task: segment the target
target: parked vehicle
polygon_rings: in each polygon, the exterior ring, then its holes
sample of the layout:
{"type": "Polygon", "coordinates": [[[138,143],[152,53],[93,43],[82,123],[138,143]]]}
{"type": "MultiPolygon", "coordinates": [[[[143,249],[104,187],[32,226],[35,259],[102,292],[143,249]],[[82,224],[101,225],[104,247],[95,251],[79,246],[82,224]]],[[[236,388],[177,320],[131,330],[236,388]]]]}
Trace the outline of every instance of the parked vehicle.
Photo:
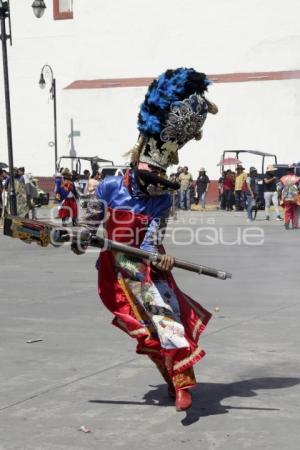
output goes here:
{"type": "MultiPolygon", "coordinates": [[[[289,165],[287,164],[275,164],[276,170],[277,168],[276,175],[279,179],[280,178],[285,175],[286,175],[286,171],[289,165]]],[[[295,175],[299,176],[300,178],[300,162],[295,164],[294,171],[295,175]]]]}
{"type": "Polygon", "coordinates": [[[107,176],[116,176],[121,175],[121,176],[125,175],[126,170],[129,168],[129,165],[114,165],[110,166],[106,166],[100,167],[99,172],[101,173],[102,177],[102,179],[106,177],[107,176]]]}
{"type": "MultiPolygon", "coordinates": [[[[254,165],[257,169],[258,173],[262,180],[262,176],[265,172],[267,165],[277,165],[277,157],[275,154],[267,153],[255,150],[224,150],[221,159],[225,161],[225,158],[234,157],[238,160],[240,160],[244,166],[249,162],[249,167],[254,165]],[[250,156],[247,158],[248,154],[250,156]],[[244,160],[248,159],[249,161],[244,160]]],[[[222,174],[223,167],[221,167],[221,172],[222,174]]],[[[235,168],[237,164],[234,164],[235,168]]]]}
{"type": "Polygon", "coordinates": [[[67,167],[71,170],[75,170],[81,177],[83,174],[83,172],[86,168],[92,172],[98,170],[99,170],[101,164],[113,166],[113,161],[101,158],[97,156],[90,157],[72,156],[62,156],[58,158],[56,166],[58,171],[63,167],[67,167]]]}
{"type": "Polygon", "coordinates": [[[35,206],[39,207],[44,206],[49,204],[49,193],[47,193],[40,189],[37,190],[38,196],[38,197],[34,199],[35,206]]]}

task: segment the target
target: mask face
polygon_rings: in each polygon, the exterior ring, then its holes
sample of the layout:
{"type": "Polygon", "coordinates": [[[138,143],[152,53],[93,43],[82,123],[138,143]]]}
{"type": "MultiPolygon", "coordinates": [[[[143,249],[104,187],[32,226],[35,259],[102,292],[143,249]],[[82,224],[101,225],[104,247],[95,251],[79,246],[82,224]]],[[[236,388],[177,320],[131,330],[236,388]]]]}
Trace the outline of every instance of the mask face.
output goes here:
{"type": "Polygon", "coordinates": [[[171,191],[177,190],[181,186],[177,182],[173,182],[167,179],[164,171],[162,172],[162,176],[158,175],[158,174],[148,170],[135,169],[135,172],[138,178],[141,190],[148,195],[154,196],[161,195],[166,192],[171,191]]]}
{"type": "Polygon", "coordinates": [[[161,195],[165,192],[163,187],[159,185],[157,185],[149,184],[146,188],[146,190],[150,197],[151,196],[157,196],[161,195]]]}
{"type": "Polygon", "coordinates": [[[149,163],[148,165],[149,171],[154,174],[163,178],[166,178],[166,171],[165,171],[158,167],[150,165],[149,163]]]}

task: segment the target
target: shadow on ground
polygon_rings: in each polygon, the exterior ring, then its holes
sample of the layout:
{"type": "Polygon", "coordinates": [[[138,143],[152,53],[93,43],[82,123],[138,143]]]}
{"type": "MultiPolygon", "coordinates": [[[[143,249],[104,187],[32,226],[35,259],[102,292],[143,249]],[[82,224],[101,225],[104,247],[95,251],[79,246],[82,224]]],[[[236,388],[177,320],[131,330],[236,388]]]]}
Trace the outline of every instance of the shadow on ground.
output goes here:
{"type": "MultiPolygon", "coordinates": [[[[182,421],[183,426],[187,426],[196,422],[202,417],[213,415],[228,413],[231,409],[246,410],[278,411],[278,408],[259,408],[242,406],[233,406],[221,404],[222,401],[231,397],[253,397],[259,395],[256,391],[270,389],[279,389],[292,387],[300,383],[300,378],[292,378],[269,377],[265,378],[255,378],[227,384],[215,383],[200,383],[193,391],[193,404],[192,408],[185,412],[186,416],[182,421]]],[[[174,403],[168,397],[166,385],[150,386],[152,389],[144,395],[142,402],[133,401],[101,400],[90,400],[90,403],[124,405],[144,405],[169,406],[174,403]]]]}

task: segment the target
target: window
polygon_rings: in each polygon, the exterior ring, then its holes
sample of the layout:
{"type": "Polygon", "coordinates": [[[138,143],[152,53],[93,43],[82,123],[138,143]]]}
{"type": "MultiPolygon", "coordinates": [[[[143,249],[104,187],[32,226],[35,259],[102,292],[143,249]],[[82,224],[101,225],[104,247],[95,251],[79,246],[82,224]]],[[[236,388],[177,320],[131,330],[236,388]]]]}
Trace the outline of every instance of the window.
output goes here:
{"type": "Polygon", "coordinates": [[[53,16],[54,20],[60,20],[73,19],[73,0],[53,0],[53,16]]]}

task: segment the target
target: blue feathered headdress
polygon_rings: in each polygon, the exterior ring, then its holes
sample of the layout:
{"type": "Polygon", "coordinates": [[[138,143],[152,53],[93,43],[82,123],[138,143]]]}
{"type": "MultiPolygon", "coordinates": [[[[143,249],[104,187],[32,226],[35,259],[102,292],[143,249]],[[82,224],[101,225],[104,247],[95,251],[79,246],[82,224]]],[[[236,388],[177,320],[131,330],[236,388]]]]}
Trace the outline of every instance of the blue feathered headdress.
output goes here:
{"type": "Polygon", "coordinates": [[[168,70],[153,81],[149,87],[139,113],[138,120],[138,129],[140,133],[139,141],[132,150],[132,162],[136,165],[138,161],[154,165],[166,169],[169,165],[178,163],[178,149],[191,139],[200,139],[202,135],[201,129],[206,118],[208,112],[217,113],[217,107],[206,99],[204,95],[210,82],[206,75],[191,68],[179,68],[174,70],[168,70]]]}
{"type": "Polygon", "coordinates": [[[149,136],[158,137],[165,125],[166,120],[169,114],[171,105],[186,98],[195,93],[202,94],[205,92],[210,82],[204,73],[200,73],[191,68],[179,68],[175,70],[168,70],[153,81],[149,87],[143,103],[140,108],[138,120],[138,130],[145,136],[149,136]]]}

